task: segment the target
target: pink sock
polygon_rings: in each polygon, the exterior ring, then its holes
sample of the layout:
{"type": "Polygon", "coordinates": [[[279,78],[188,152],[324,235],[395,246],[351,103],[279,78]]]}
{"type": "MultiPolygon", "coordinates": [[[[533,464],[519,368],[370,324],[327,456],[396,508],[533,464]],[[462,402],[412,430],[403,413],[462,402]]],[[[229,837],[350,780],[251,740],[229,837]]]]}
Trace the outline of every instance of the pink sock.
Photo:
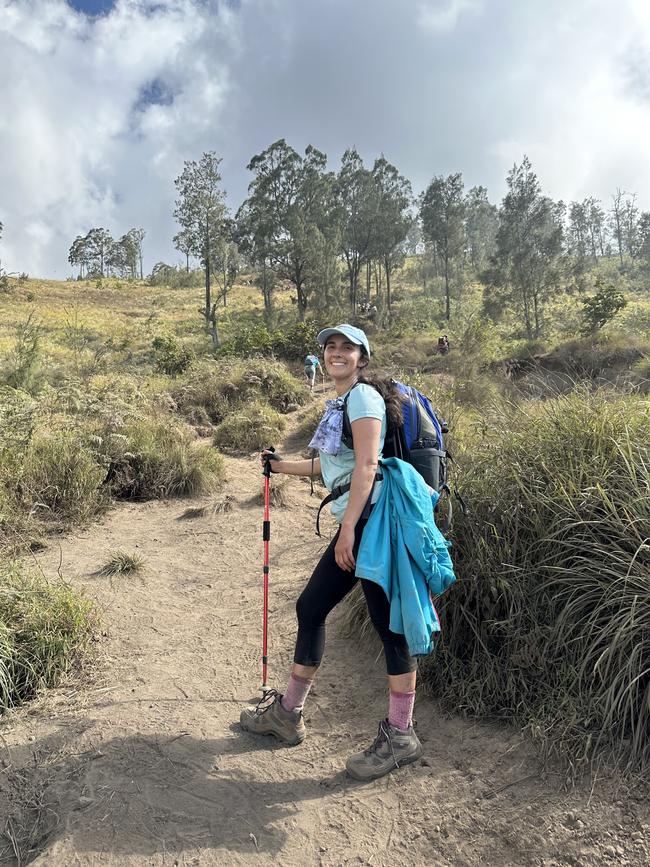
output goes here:
{"type": "Polygon", "coordinates": [[[285,693],[282,698],[281,703],[284,710],[289,711],[302,708],[312,685],[313,680],[301,677],[291,674],[285,693]]]}
{"type": "Polygon", "coordinates": [[[389,709],[388,720],[391,725],[403,731],[407,731],[412,723],[412,715],[415,697],[415,691],[406,693],[396,692],[389,690],[389,709]]]}

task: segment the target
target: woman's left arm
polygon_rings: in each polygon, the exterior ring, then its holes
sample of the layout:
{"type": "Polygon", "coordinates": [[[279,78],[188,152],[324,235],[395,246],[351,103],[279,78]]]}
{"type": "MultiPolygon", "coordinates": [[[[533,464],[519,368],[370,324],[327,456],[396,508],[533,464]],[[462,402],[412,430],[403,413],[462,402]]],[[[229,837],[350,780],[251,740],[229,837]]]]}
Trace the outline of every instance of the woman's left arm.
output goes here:
{"type": "Polygon", "coordinates": [[[348,501],[341,525],[339,538],[335,548],[335,558],[338,565],[346,571],[353,571],[355,567],[353,551],[356,525],[363,511],[371,492],[378,466],[378,458],[381,429],[381,419],[365,417],[353,421],[351,425],[353,434],[355,465],[352,474],[348,501]]]}

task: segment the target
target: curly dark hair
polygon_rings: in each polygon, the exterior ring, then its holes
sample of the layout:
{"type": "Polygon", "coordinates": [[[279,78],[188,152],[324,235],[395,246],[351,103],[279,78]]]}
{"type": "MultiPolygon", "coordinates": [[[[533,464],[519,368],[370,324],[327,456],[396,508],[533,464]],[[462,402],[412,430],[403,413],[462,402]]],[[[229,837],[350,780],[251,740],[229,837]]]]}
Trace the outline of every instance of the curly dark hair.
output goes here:
{"type": "Polygon", "coordinates": [[[360,371],[357,381],[363,384],[368,384],[377,390],[384,400],[386,406],[387,420],[387,426],[389,430],[400,425],[403,419],[403,408],[404,398],[395,385],[393,380],[389,377],[380,377],[375,374],[366,372],[370,359],[363,346],[361,346],[361,357],[367,361],[367,365],[360,371]]]}

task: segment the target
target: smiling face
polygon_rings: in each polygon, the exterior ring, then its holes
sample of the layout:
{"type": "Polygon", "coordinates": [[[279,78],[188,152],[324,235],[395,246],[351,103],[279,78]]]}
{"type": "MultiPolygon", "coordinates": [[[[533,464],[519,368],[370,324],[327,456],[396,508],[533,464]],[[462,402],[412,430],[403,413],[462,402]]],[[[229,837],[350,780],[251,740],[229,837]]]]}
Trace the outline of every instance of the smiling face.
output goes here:
{"type": "Polygon", "coordinates": [[[361,347],[351,341],[343,334],[334,334],[327,339],[324,349],[324,358],[326,370],[337,386],[349,384],[355,381],[361,369],[367,365],[367,359],[362,354],[361,347]]]}

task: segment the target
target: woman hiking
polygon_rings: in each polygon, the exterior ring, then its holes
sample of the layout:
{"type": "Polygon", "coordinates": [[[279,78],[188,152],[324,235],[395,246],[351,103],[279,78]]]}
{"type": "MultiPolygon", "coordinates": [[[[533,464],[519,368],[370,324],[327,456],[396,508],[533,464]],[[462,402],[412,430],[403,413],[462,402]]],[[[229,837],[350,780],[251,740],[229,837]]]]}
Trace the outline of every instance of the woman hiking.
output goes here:
{"type": "Polygon", "coordinates": [[[304,372],[309,384],[310,392],[313,392],[315,383],[317,367],[323,377],[324,375],[318,356],[312,354],[308,354],[305,359],[304,364],[304,372]]]}
{"type": "MultiPolygon", "coordinates": [[[[296,603],[298,631],[291,674],[284,695],[272,690],[256,708],[243,709],[240,720],[243,730],[263,735],[272,734],[288,745],[300,744],[306,736],[302,710],[322,658],[325,645],[325,622],[328,614],[356,585],[355,562],[368,516],[379,496],[382,483],[377,473],[388,424],[399,424],[402,418],[402,402],[397,390],[389,383],[367,376],[366,369],[371,356],[369,342],[363,330],[347,324],[319,332],[317,340],[324,348],[325,369],[335,385],[337,399],[328,401],[326,410],[310,444],[320,455],[315,460],[285,461],[268,452],[262,453],[262,462],[270,459],[272,472],[293,475],[321,475],[329,491],[348,484],[348,489],[332,501],[331,512],[340,526],[296,603]],[[353,449],[347,448],[341,441],[344,399],[353,434],[353,449]]],[[[412,724],[417,662],[411,654],[405,636],[390,630],[390,602],[383,587],[373,581],[361,578],[361,582],[371,620],[383,644],[388,677],[388,717],[379,724],[378,735],[369,748],[347,759],[346,770],[354,778],[363,782],[378,778],[403,765],[417,760],[422,755],[422,748],[412,724]]]]}

